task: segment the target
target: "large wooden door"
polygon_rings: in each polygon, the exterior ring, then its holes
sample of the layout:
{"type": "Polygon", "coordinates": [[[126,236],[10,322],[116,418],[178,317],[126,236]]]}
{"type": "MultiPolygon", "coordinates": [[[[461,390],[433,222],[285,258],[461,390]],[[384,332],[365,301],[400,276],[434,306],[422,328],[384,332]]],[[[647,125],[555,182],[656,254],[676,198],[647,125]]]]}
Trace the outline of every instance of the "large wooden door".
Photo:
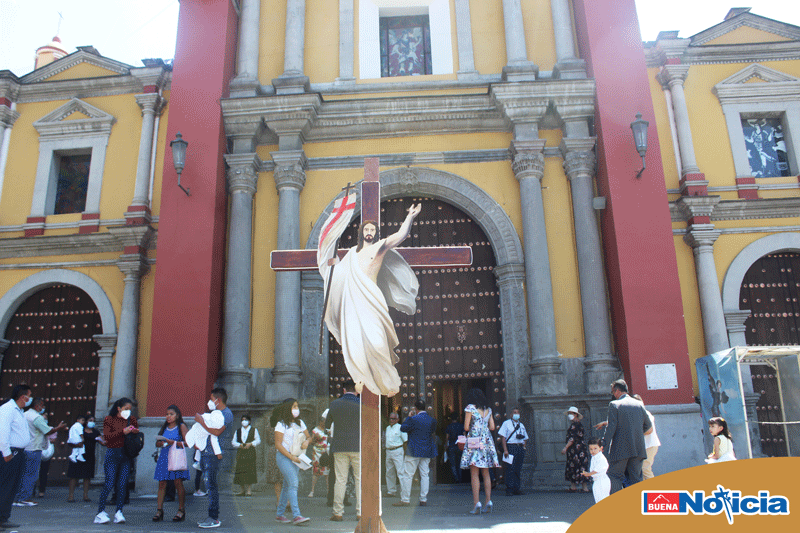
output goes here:
{"type": "MultiPolygon", "coordinates": [[[[400,343],[396,351],[400,358],[397,368],[402,380],[400,393],[385,404],[386,411],[411,407],[420,396],[430,405],[440,424],[444,423],[444,414],[450,410],[463,411],[460,395],[448,395],[447,405],[433,405],[435,383],[479,381],[484,385],[498,421],[503,419],[506,403],[499,293],[494,274],[495,258],[487,237],[478,224],[458,209],[442,201],[416,198],[403,198],[381,202],[381,238],[398,231],[412,203],[422,202],[422,211],[414,223],[410,237],[402,245],[412,247],[466,245],[472,246],[474,261],[471,267],[439,268],[414,268],[420,284],[416,314],[412,317],[390,308],[400,343]]],[[[339,396],[341,383],[348,376],[339,344],[330,335],[330,396],[339,396]]],[[[355,221],[342,236],[341,248],[356,246],[359,221],[355,221]]]]}
{"type": "MultiPolygon", "coordinates": [[[[740,309],[750,309],[751,313],[745,322],[746,331],[745,336],[748,345],[774,346],[779,345],[800,345],[800,307],[800,253],[783,252],[765,256],[754,263],[745,275],[740,292],[740,309]]],[[[783,421],[777,379],[775,370],[766,365],[753,365],[751,369],[754,392],[761,394],[756,406],[763,453],[769,456],[787,456],[788,452],[783,426],[763,423],[783,421]]]]}
{"type": "MultiPolygon", "coordinates": [[[[97,355],[98,346],[91,337],[103,332],[98,310],[91,298],[82,290],[70,285],[58,285],[36,292],[18,307],[8,326],[4,336],[10,343],[3,359],[0,387],[3,397],[8,398],[15,384],[26,383],[31,387],[33,396],[45,398],[50,425],[55,425],[64,420],[70,426],[78,415],[94,414],[99,359],[97,355]]],[[[68,434],[62,431],[56,441],[56,452],[52,461],[49,475],[51,480],[57,481],[66,478],[67,458],[71,450],[64,445],[68,434]]]]}

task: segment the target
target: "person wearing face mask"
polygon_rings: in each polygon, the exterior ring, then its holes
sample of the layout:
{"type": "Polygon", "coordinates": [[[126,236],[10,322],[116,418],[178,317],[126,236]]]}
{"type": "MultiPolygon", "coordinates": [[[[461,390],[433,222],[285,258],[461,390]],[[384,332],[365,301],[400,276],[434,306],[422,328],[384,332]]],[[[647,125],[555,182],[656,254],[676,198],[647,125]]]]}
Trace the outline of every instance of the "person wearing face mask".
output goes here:
{"type": "Polygon", "coordinates": [[[71,462],[68,464],[67,475],[69,482],[69,487],[68,502],[75,502],[74,493],[78,480],[83,480],[83,502],[89,502],[89,486],[91,478],[94,476],[95,468],[96,449],[97,443],[102,441],[100,433],[96,427],[95,418],[90,415],[86,417],[85,427],[81,427],[82,438],[81,445],[84,449],[84,462],[71,462]]]}
{"type": "Polygon", "coordinates": [[[49,426],[42,415],[45,411],[45,404],[43,398],[37,398],[32,401],[31,405],[24,414],[30,430],[31,442],[25,449],[26,462],[23,475],[14,505],[19,506],[36,506],[36,502],[31,501],[34,485],[38,477],[41,463],[42,452],[47,446],[48,441],[45,437],[67,427],[63,422],[54,428],[49,426]]]}
{"type": "Polygon", "coordinates": [[[300,418],[300,411],[298,402],[292,398],[288,398],[276,409],[275,422],[275,433],[276,461],[283,478],[282,488],[277,507],[276,520],[279,523],[298,525],[307,523],[310,519],[301,515],[297,496],[299,481],[299,465],[301,461],[300,456],[304,454],[311,441],[306,425],[300,418]],[[290,519],[284,515],[288,503],[294,518],[290,519]]]}
{"type": "Polygon", "coordinates": [[[13,501],[18,491],[26,459],[23,449],[30,444],[31,436],[28,424],[23,412],[24,406],[30,406],[32,402],[31,389],[25,384],[20,384],[13,387],[11,399],[0,407],[0,453],[2,457],[0,464],[0,530],[20,527],[19,524],[9,522],[13,501]]]}
{"type": "Polygon", "coordinates": [[[408,433],[400,431],[399,417],[399,413],[392,411],[389,416],[389,424],[385,431],[386,463],[386,475],[387,497],[397,497],[397,487],[400,483],[400,478],[404,473],[404,445],[408,440],[408,433]]]}
{"type": "MultiPolygon", "coordinates": [[[[221,458],[221,454],[218,455],[210,444],[211,437],[208,437],[208,441],[201,451],[201,466],[206,482],[208,494],[208,517],[197,525],[202,528],[215,528],[220,526],[219,515],[219,495],[217,479],[221,458]]],[[[223,416],[223,425],[219,428],[212,428],[207,425],[202,414],[195,414],[195,422],[200,425],[210,434],[217,437],[221,443],[227,439],[231,439],[233,414],[226,404],[227,400],[227,391],[223,388],[219,387],[212,390],[207,405],[210,411],[220,411],[223,416]]]]}
{"type": "Polygon", "coordinates": [[[252,496],[251,488],[253,484],[257,482],[256,457],[255,447],[262,443],[257,428],[251,426],[251,419],[249,415],[242,415],[241,428],[234,435],[232,442],[233,447],[237,449],[234,482],[242,487],[242,491],[236,495],[249,497],[252,496]]]}
{"type": "Polygon", "coordinates": [[[561,451],[562,455],[566,455],[567,459],[565,467],[565,480],[570,482],[569,492],[578,492],[577,484],[582,484],[582,492],[586,493],[590,492],[586,478],[581,474],[588,469],[590,456],[584,437],[584,429],[581,421],[583,417],[576,406],[571,406],[567,412],[567,417],[570,425],[567,431],[567,438],[565,447],[561,451]]]}
{"type": "Polygon", "coordinates": [[[116,512],[114,518],[114,523],[122,523],[126,521],[122,511],[124,506],[126,490],[131,469],[131,460],[124,452],[125,435],[132,433],[138,433],[138,421],[131,413],[133,406],[132,400],[123,397],[114,402],[110,410],[109,415],[105,417],[103,425],[103,435],[107,448],[104,465],[105,483],[100,495],[98,512],[94,519],[94,523],[99,524],[109,523],[111,519],[105,510],[107,499],[116,481],[117,487],[116,512]]]}
{"type": "Polygon", "coordinates": [[[504,421],[499,431],[504,454],[503,457],[503,465],[505,470],[506,490],[506,495],[509,496],[523,494],[521,490],[521,472],[526,450],[526,443],[529,438],[525,427],[520,421],[520,409],[515,407],[511,412],[511,418],[504,421]],[[510,457],[511,463],[508,462],[510,457]]]}

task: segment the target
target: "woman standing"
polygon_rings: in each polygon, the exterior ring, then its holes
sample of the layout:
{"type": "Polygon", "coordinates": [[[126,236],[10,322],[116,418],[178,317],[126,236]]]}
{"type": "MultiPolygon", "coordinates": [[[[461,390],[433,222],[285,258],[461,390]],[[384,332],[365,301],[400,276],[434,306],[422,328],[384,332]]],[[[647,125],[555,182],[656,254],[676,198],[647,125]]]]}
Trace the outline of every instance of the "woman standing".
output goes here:
{"type": "Polygon", "coordinates": [[[309,518],[303,517],[300,513],[297,496],[299,481],[299,472],[300,454],[295,443],[300,442],[300,450],[306,449],[311,440],[305,424],[300,418],[299,404],[295,399],[289,398],[281,404],[275,431],[276,461],[283,477],[283,484],[277,507],[276,521],[280,523],[291,523],[296,525],[308,522],[309,518]],[[294,519],[290,520],[285,517],[285,509],[288,499],[294,519]]]}
{"type": "Polygon", "coordinates": [[[75,446],[84,446],[84,462],[69,462],[67,473],[69,480],[69,489],[68,502],[74,502],[74,493],[78,480],[83,480],[83,502],[90,502],[88,495],[90,479],[94,476],[96,457],[96,447],[98,439],[102,440],[100,433],[96,428],[95,418],[92,416],[88,416],[83,433],[83,443],[75,446]]]}
{"type": "Polygon", "coordinates": [[[125,518],[122,512],[131,466],[131,460],[125,455],[123,447],[126,435],[139,432],[138,423],[135,417],[130,415],[133,405],[132,400],[123,397],[114,402],[110,410],[109,415],[105,417],[103,425],[103,435],[107,448],[104,466],[105,484],[101,492],[98,511],[93,523],[102,524],[110,522],[110,518],[105,511],[106,501],[113,487],[115,479],[117,481],[117,491],[116,512],[114,518],[114,523],[125,523],[125,518]]]}
{"type": "MultiPolygon", "coordinates": [[[[311,491],[307,497],[314,497],[314,493],[315,487],[320,477],[325,477],[329,475],[329,467],[320,465],[320,458],[322,454],[328,452],[328,435],[325,426],[326,416],[321,416],[317,426],[312,430],[313,458],[313,474],[311,491]]],[[[327,479],[324,485],[327,486],[327,479]]]]}
{"type": "Polygon", "coordinates": [[[492,411],[482,390],[475,388],[467,393],[466,401],[464,429],[468,433],[466,445],[462,455],[460,467],[464,470],[469,469],[471,476],[471,483],[474,507],[470,514],[488,513],[492,511],[490,468],[499,467],[498,457],[491,433],[495,428],[492,411]],[[479,496],[480,492],[480,475],[482,475],[486,497],[486,504],[482,507],[479,496]]]}
{"type": "Polygon", "coordinates": [[[251,426],[251,419],[249,415],[242,415],[241,427],[234,435],[232,441],[233,447],[237,449],[234,483],[240,485],[243,489],[237,496],[252,496],[251,488],[253,484],[257,482],[256,457],[255,447],[262,443],[257,429],[251,426]]]}
{"type": "Polygon", "coordinates": [[[185,456],[184,443],[188,428],[183,420],[181,410],[175,405],[170,405],[167,409],[165,421],[159,432],[160,438],[156,442],[156,447],[161,448],[155,470],[154,479],[159,481],[157,500],[157,511],[153,518],[154,523],[164,519],[163,505],[168,481],[174,481],[179,507],[178,511],[172,520],[178,522],[185,520],[185,488],[182,481],[190,478],[188,469],[176,471],[169,471],[169,450],[174,444],[185,456]]]}
{"type": "Polygon", "coordinates": [[[570,425],[567,431],[566,443],[565,447],[561,450],[562,455],[566,455],[565,480],[570,482],[569,492],[578,492],[577,484],[582,484],[582,492],[586,493],[590,492],[586,479],[582,473],[588,469],[590,456],[584,438],[584,429],[581,422],[583,417],[575,406],[571,406],[567,412],[568,420],[570,421],[570,425]]]}

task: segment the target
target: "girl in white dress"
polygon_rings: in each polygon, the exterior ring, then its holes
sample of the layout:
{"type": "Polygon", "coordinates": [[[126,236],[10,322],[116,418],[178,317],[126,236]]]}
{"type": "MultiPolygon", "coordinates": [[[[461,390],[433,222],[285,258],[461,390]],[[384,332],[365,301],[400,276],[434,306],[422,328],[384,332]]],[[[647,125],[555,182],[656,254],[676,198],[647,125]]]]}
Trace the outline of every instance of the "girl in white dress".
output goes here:
{"type": "Polygon", "coordinates": [[[714,417],[709,420],[709,431],[714,437],[714,444],[712,453],[707,456],[706,463],[712,463],[730,461],[736,460],[733,449],[731,435],[729,431],[727,423],[723,417],[714,417]]]}
{"type": "Polygon", "coordinates": [[[607,474],[609,465],[607,459],[603,453],[602,440],[598,438],[591,438],[588,442],[588,447],[592,457],[590,463],[589,472],[583,472],[582,475],[587,478],[593,478],[593,492],[596,503],[609,496],[610,492],[610,479],[607,474]]]}

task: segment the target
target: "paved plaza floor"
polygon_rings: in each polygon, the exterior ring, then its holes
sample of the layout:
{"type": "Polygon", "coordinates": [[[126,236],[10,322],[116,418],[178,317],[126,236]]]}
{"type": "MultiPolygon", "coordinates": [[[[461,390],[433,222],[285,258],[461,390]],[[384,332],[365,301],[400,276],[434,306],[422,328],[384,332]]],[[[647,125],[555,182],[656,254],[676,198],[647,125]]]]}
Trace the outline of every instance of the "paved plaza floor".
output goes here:
{"type": "MultiPolygon", "coordinates": [[[[408,507],[392,507],[397,498],[384,498],[383,519],[389,532],[411,531],[421,533],[456,530],[465,533],[488,531],[495,533],[564,533],[575,519],[593,504],[593,495],[562,492],[532,492],[519,496],[507,497],[502,489],[493,493],[494,510],[491,514],[471,515],[472,501],[469,484],[441,485],[431,488],[427,507],[419,507],[414,499],[419,490],[412,491],[412,505],[408,507]]],[[[77,491],[78,503],[67,503],[67,489],[63,487],[48,488],[46,496],[40,499],[37,507],[13,507],[11,521],[22,526],[12,530],[20,533],[125,532],[179,533],[201,531],[196,524],[207,516],[207,497],[187,496],[187,520],[181,523],[174,523],[170,520],[177,510],[177,503],[169,502],[164,504],[165,522],[154,523],[151,519],[156,509],[155,494],[133,494],[129,505],[123,509],[127,524],[93,525],[100,489],[93,487],[90,493],[91,503],[80,502],[81,493],[77,491]]],[[[235,497],[230,490],[221,492],[221,526],[217,531],[266,533],[292,531],[301,528],[274,522],[276,503],[274,493],[255,493],[252,498],[235,497]]],[[[330,522],[331,511],[324,497],[300,497],[300,508],[303,515],[312,518],[303,528],[309,531],[340,533],[355,531],[355,507],[347,507],[343,522],[330,522]]],[[[113,519],[114,506],[109,506],[106,510],[113,519]]]]}

